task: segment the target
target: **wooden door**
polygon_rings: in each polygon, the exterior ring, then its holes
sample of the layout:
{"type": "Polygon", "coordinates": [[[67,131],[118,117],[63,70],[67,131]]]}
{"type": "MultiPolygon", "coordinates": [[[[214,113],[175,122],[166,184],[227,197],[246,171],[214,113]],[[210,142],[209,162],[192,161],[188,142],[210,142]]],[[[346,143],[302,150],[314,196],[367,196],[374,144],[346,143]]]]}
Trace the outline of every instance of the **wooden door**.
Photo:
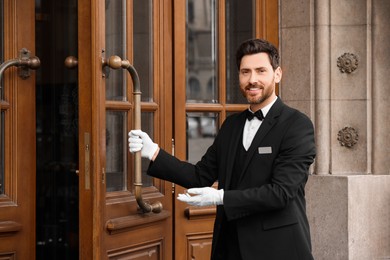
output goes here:
{"type": "MultiPolygon", "coordinates": [[[[278,0],[245,0],[241,1],[231,0],[209,0],[205,1],[189,0],[174,0],[174,30],[175,34],[174,45],[174,86],[175,92],[174,112],[175,121],[174,130],[175,148],[176,156],[183,160],[196,163],[211,144],[221,124],[229,114],[241,111],[247,108],[246,101],[240,94],[238,87],[238,75],[235,63],[235,51],[239,44],[246,39],[257,37],[265,38],[278,46],[278,0]]],[[[175,201],[175,253],[176,259],[209,259],[211,251],[212,230],[215,216],[215,207],[200,208],[196,207],[190,207],[181,202],[175,201]]],[[[176,186],[175,193],[183,193],[184,187],[176,186]]]]}
{"type": "Polygon", "coordinates": [[[18,60],[33,56],[35,52],[34,37],[34,0],[19,1],[5,0],[0,2],[1,29],[0,42],[0,51],[2,78],[0,92],[1,99],[0,104],[1,113],[0,128],[0,259],[31,259],[35,254],[35,72],[27,70],[27,78],[18,73],[23,71],[18,60]]]}
{"type": "MultiPolygon", "coordinates": [[[[239,1],[240,5],[236,7],[237,1],[145,0],[101,1],[79,0],[77,4],[78,51],[67,55],[75,55],[78,61],[78,171],[79,226],[78,235],[79,259],[209,259],[215,208],[200,209],[188,207],[175,199],[177,193],[183,192],[183,188],[142,174],[142,199],[148,205],[159,202],[163,205],[160,213],[142,212],[136,201],[135,184],[134,156],[127,152],[127,131],[134,128],[134,110],[133,83],[126,62],[118,63],[118,59],[109,59],[115,55],[132,63],[138,72],[141,85],[141,127],[164,149],[173,153],[173,138],[177,157],[194,162],[210,142],[227,115],[245,108],[234,89],[234,63],[231,59],[239,40],[253,36],[262,36],[277,44],[277,0],[239,1]],[[198,18],[198,8],[203,11],[204,17],[198,18]],[[205,24],[199,26],[195,21],[200,21],[205,24]],[[202,48],[202,43],[212,47],[202,48]]],[[[19,76],[21,69],[12,66],[4,71],[1,84],[0,159],[0,259],[34,259],[36,248],[36,179],[36,141],[35,72],[30,70],[28,78],[19,76]]],[[[29,0],[17,1],[3,0],[0,7],[2,33],[0,54],[1,62],[21,57],[33,56],[35,52],[35,19],[40,18],[35,13],[35,1],[29,0]]],[[[65,29],[76,24],[63,22],[65,29]]],[[[148,161],[142,161],[143,172],[147,167],[148,161]]],[[[51,38],[47,38],[48,47],[53,43],[51,38]]]]}
{"type": "Polygon", "coordinates": [[[142,184],[134,172],[136,157],[128,152],[127,137],[128,131],[136,127],[135,120],[139,95],[133,93],[136,88],[129,64],[133,65],[139,76],[141,93],[141,128],[163,147],[169,151],[172,146],[172,103],[172,45],[171,41],[172,29],[172,4],[170,0],[159,1],[145,0],[121,1],[99,1],[79,0],[79,50],[78,59],[79,81],[79,142],[80,166],[79,170],[80,182],[80,259],[172,259],[172,184],[145,176],[148,161],[142,160],[142,184]],[[137,189],[141,186],[141,201],[149,205],[160,202],[162,206],[161,212],[155,213],[141,210],[137,202],[137,189]]]}

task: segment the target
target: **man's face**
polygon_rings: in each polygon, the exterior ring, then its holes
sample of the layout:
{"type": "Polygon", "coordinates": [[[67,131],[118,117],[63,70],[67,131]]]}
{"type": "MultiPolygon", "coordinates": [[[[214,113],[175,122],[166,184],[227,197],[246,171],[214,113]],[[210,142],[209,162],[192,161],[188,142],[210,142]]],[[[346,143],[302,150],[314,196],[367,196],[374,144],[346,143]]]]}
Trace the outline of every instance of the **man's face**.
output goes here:
{"type": "Polygon", "coordinates": [[[248,101],[253,111],[260,109],[272,102],[276,96],[275,89],[275,83],[279,83],[281,79],[282,72],[279,66],[275,71],[274,71],[270,63],[269,57],[267,53],[256,53],[258,54],[246,55],[244,56],[241,61],[239,73],[239,78],[240,90],[243,95],[248,101]]]}

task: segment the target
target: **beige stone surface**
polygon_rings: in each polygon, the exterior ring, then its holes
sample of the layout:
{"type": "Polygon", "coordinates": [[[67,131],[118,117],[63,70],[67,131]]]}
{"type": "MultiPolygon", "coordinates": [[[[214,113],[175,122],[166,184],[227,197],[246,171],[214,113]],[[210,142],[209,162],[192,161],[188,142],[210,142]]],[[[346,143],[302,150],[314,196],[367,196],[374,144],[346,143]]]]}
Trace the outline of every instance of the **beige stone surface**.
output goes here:
{"type": "Polygon", "coordinates": [[[329,260],[348,259],[348,189],[346,189],[348,182],[347,178],[328,176],[311,176],[308,181],[306,190],[307,208],[307,212],[311,229],[313,255],[316,260],[329,260]]]}
{"type": "Polygon", "coordinates": [[[390,64],[390,52],[389,48],[390,38],[390,28],[389,24],[390,10],[390,1],[374,0],[372,10],[373,8],[372,47],[372,57],[371,61],[372,65],[372,77],[373,87],[372,91],[373,99],[372,107],[373,117],[373,130],[372,134],[373,138],[373,172],[377,174],[390,174],[390,100],[390,86],[389,88],[390,76],[389,70],[390,64]]]}
{"type": "Polygon", "coordinates": [[[367,42],[366,37],[362,37],[362,35],[366,36],[367,30],[367,25],[358,25],[356,26],[339,26],[331,29],[331,74],[329,75],[331,79],[331,98],[340,100],[351,99],[367,99],[367,88],[371,88],[371,82],[368,82],[367,77],[368,77],[367,70],[367,42]],[[344,53],[351,53],[357,57],[358,63],[356,70],[350,73],[342,73],[337,65],[338,60],[344,53]]]}
{"type": "Polygon", "coordinates": [[[390,259],[390,175],[384,175],[323,176],[311,175],[306,188],[307,208],[309,220],[311,226],[313,253],[316,260],[359,260],[390,259]]]}
{"type": "Polygon", "coordinates": [[[288,40],[285,41],[281,40],[281,48],[285,54],[281,58],[282,76],[282,80],[280,84],[279,93],[283,100],[309,100],[312,98],[310,88],[313,84],[311,67],[309,65],[312,61],[313,52],[311,50],[311,41],[310,28],[306,27],[300,27],[298,28],[293,28],[283,29],[283,33],[288,40]]]}
{"type": "Polygon", "coordinates": [[[311,17],[313,10],[313,2],[306,0],[292,0],[288,1],[280,1],[280,8],[282,13],[289,12],[296,14],[294,15],[286,16],[282,16],[280,20],[281,24],[281,28],[303,27],[311,25],[311,17]]]}
{"type": "Polygon", "coordinates": [[[370,8],[371,4],[371,1],[363,0],[331,0],[329,1],[331,13],[331,23],[333,26],[346,25],[350,25],[363,24],[367,22],[367,8],[370,8]]]}
{"type": "Polygon", "coordinates": [[[340,101],[336,100],[332,102],[331,111],[331,121],[330,125],[331,129],[331,163],[332,167],[331,172],[333,174],[364,174],[368,173],[368,169],[367,160],[368,156],[367,145],[367,120],[366,122],[367,104],[364,100],[340,101]],[[345,127],[352,127],[358,132],[358,140],[356,144],[350,148],[341,145],[337,138],[339,131],[345,127]]]}

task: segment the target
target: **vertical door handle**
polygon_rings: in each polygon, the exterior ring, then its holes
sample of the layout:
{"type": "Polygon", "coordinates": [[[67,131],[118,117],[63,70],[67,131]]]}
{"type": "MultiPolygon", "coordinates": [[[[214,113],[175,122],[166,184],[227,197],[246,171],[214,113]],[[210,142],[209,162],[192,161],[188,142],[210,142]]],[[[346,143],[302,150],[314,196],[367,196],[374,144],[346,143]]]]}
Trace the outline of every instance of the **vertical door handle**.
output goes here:
{"type": "MultiPolygon", "coordinates": [[[[121,68],[126,69],[130,74],[133,82],[134,112],[134,129],[141,129],[141,94],[140,83],[137,71],[130,63],[128,60],[123,60],[117,56],[112,56],[107,59],[103,59],[103,66],[107,66],[113,69],[117,69],[121,68]]],[[[152,204],[145,202],[142,197],[142,183],[141,160],[141,152],[136,152],[135,155],[135,183],[134,181],[135,195],[136,199],[139,206],[144,213],[150,213],[148,212],[159,213],[162,211],[163,206],[161,202],[157,201],[152,204]]]]}

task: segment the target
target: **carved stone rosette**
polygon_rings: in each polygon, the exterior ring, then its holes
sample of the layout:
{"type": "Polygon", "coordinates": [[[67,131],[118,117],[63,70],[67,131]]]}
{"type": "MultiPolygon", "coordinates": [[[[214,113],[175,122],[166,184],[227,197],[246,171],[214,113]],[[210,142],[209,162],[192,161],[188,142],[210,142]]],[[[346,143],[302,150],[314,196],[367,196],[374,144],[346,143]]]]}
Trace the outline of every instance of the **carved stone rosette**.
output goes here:
{"type": "Polygon", "coordinates": [[[356,55],[351,53],[344,53],[344,54],[337,58],[337,65],[341,73],[351,73],[358,68],[358,59],[356,55]]]}
{"type": "Polygon", "coordinates": [[[338,134],[338,138],[337,138],[341,146],[346,146],[344,147],[350,148],[354,146],[357,143],[358,139],[358,132],[352,127],[345,127],[339,131],[338,134]]]}

